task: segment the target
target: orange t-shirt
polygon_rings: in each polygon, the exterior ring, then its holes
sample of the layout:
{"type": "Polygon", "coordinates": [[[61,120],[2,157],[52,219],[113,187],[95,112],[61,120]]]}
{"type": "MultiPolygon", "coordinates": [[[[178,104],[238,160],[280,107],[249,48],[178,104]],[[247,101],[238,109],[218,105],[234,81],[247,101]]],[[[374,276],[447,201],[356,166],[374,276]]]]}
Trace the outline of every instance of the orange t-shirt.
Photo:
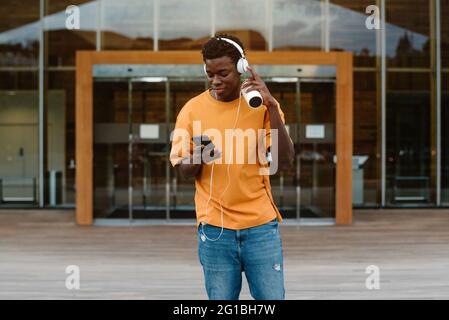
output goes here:
{"type": "MultiPolygon", "coordinates": [[[[214,160],[212,187],[212,195],[207,207],[206,215],[206,207],[209,197],[212,162],[203,165],[195,180],[195,207],[197,219],[197,227],[203,221],[211,225],[222,227],[220,201],[223,212],[223,227],[236,230],[257,226],[268,222],[276,218],[282,222],[282,218],[273,200],[269,178],[267,174],[261,174],[260,169],[268,166],[260,163],[257,150],[262,134],[266,137],[265,148],[270,144],[270,127],[269,114],[265,105],[255,109],[250,107],[242,97],[230,102],[222,102],[213,98],[208,90],[188,101],[178,114],[174,133],[172,137],[172,146],[170,156],[171,164],[175,166],[193,153],[193,147],[192,136],[205,135],[209,136],[215,147],[222,151],[221,159],[214,160]],[[240,109],[236,129],[243,133],[240,148],[236,138],[231,136],[233,142],[231,147],[231,139],[225,139],[230,135],[237,132],[233,130],[240,98],[240,109]],[[231,148],[233,161],[229,161],[231,148]],[[252,142],[256,136],[256,144],[252,142]],[[229,166],[229,180],[228,177],[228,162],[229,166]]],[[[284,115],[278,104],[278,109],[282,120],[285,124],[284,115]]]]}

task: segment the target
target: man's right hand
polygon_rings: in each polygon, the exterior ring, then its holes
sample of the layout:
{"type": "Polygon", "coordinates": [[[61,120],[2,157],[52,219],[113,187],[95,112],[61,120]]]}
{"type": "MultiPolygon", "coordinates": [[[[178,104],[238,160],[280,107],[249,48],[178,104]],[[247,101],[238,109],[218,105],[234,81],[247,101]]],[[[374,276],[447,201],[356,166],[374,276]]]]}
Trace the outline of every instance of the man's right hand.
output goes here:
{"type": "Polygon", "coordinates": [[[200,145],[194,145],[192,158],[187,158],[180,163],[176,166],[179,172],[183,178],[187,179],[191,177],[195,177],[200,171],[203,163],[208,164],[217,159],[221,157],[222,153],[219,149],[214,148],[214,144],[209,144],[208,146],[200,145]],[[213,156],[211,156],[211,152],[213,149],[213,156]]]}
{"type": "Polygon", "coordinates": [[[217,159],[221,158],[222,153],[219,149],[215,148],[215,146],[211,143],[210,143],[206,146],[203,145],[199,146],[195,146],[194,149],[194,154],[195,152],[195,148],[198,147],[200,148],[200,154],[202,154],[202,163],[208,164],[212,162],[217,159]]]}

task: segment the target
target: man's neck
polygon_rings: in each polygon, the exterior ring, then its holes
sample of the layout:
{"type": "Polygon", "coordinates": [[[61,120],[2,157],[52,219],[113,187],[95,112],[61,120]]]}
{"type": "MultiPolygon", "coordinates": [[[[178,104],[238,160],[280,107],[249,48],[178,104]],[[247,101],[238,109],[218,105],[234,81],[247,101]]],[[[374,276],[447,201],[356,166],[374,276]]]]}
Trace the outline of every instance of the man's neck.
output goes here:
{"type": "MultiPolygon", "coordinates": [[[[234,96],[236,97],[234,97],[230,99],[222,100],[218,99],[217,95],[216,94],[215,90],[211,89],[210,91],[210,95],[216,100],[222,102],[228,102],[233,101],[239,98],[240,96],[240,91],[234,96]]],[[[240,88],[238,89],[240,90],[240,88]]]]}

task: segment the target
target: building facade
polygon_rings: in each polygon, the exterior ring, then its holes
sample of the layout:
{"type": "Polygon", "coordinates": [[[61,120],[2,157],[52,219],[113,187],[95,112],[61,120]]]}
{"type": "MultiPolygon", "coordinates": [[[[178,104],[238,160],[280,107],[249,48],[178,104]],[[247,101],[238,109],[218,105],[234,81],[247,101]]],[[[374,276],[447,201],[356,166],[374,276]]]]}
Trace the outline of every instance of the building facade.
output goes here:
{"type": "MultiPolygon", "coordinates": [[[[399,207],[448,207],[449,201],[449,0],[304,0],[188,0],[103,0],[89,1],[37,0],[7,1],[1,3],[0,39],[0,208],[75,208],[75,54],[77,50],[175,50],[200,50],[202,43],[217,31],[234,34],[241,38],[248,51],[316,50],[323,51],[349,51],[353,53],[354,104],[353,133],[353,206],[360,208],[399,207]],[[374,27],[378,11],[380,28],[374,27]],[[79,12],[79,29],[74,27],[79,12]]],[[[151,217],[162,218],[191,215],[193,200],[192,181],[181,182],[166,162],[167,143],[155,143],[135,149],[128,142],[113,137],[121,125],[132,130],[132,123],[174,123],[177,113],[187,99],[205,89],[205,82],[195,72],[180,79],[159,81],[131,81],[117,70],[113,77],[99,77],[94,86],[94,121],[95,125],[94,178],[96,217],[129,217],[130,198],[136,207],[151,208],[151,217]]],[[[280,207],[295,212],[304,203],[312,204],[320,203],[322,215],[332,217],[334,186],[332,157],[335,153],[335,143],[309,144],[298,141],[297,171],[272,177],[275,200],[280,207]]],[[[305,82],[277,82],[273,79],[269,86],[285,106],[286,122],[293,128],[298,125],[298,138],[302,122],[333,123],[335,114],[326,108],[334,97],[333,81],[322,81],[320,86],[305,82]]],[[[148,210],[143,210],[142,217],[148,216],[148,210]]],[[[133,217],[139,217],[138,209],[133,217]]]]}

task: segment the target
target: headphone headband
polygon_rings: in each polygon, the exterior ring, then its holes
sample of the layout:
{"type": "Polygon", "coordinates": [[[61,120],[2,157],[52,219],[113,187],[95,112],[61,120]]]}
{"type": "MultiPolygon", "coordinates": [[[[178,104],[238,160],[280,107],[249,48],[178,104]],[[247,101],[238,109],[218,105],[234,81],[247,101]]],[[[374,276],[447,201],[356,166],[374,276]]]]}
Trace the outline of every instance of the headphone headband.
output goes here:
{"type": "Polygon", "coordinates": [[[215,39],[220,40],[222,40],[227,42],[233,45],[239,52],[242,58],[246,58],[245,57],[243,50],[236,42],[232,40],[227,38],[218,37],[215,39]]]}

